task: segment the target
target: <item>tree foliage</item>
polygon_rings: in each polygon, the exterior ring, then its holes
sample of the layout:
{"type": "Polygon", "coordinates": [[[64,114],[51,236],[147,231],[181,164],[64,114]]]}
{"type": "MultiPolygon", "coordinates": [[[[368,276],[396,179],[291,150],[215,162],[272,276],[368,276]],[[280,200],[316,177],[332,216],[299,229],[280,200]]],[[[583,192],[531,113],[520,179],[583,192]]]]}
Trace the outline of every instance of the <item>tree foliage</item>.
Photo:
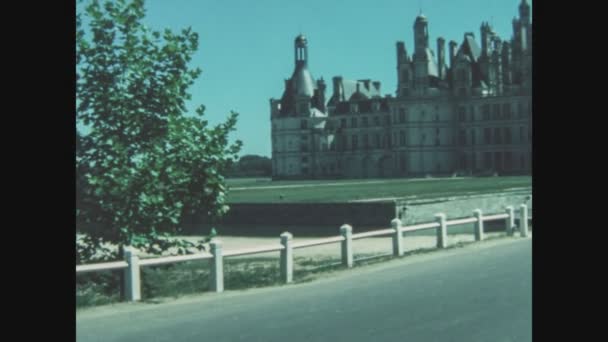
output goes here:
{"type": "Polygon", "coordinates": [[[212,218],[220,218],[227,210],[224,174],[241,147],[241,141],[229,142],[229,133],[235,130],[237,114],[232,112],[224,123],[211,127],[204,118],[204,105],[198,108],[195,115],[187,115],[186,103],[191,97],[188,89],[202,72],[197,68],[187,67],[198,47],[198,34],[188,28],[176,33],[167,29],[162,32],[151,30],[142,23],[145,13],[144,0],[123,0],[102,2],[95,0],[87,4],[83,13],[88,19],[86,29],[79,14],[76,25],[77,82],[76,87],[77,123],[86,129],[76,132],[77,203],[76,213],[80,233],[84,235],[79,255],[80,261],[85,261],[106,243],[128,245],[158,253],[173,246],[188,247],[183,241],[166,239],[171,235],[177,233],[182,216],[202,212],[212,218]]]}
{"type": "Polygon", "coordinates": [[[232,164],[229,171],[228,175],[231,177],[268,177],[272,176],[272,162],[270,158],[262,156],[254,155],[244,155],[237,162],[232,164]]]}

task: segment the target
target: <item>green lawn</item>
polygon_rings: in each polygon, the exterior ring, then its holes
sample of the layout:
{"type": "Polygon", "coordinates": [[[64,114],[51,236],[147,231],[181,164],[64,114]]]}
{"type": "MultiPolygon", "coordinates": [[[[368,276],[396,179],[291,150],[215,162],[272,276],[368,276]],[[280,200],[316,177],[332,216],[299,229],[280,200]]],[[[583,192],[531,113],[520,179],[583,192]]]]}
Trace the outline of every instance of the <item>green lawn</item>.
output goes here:
{"type": "Polygon", "coordinates": [[[345,202],[354,200],[399,198],[414,196],[418,198],[431,198],[447,196],[492,193],[509,191],[515,188],[531,189],[531,176],[511,177],[452,178],[420,179],[387,179],[365,180],[338,180],[280,181],[273,182],[267,179],[236,179],[227,181],[230,187],[227,200],[231,203],[248,203],[311,202],[317,203],[338,202],[345,202]]]}

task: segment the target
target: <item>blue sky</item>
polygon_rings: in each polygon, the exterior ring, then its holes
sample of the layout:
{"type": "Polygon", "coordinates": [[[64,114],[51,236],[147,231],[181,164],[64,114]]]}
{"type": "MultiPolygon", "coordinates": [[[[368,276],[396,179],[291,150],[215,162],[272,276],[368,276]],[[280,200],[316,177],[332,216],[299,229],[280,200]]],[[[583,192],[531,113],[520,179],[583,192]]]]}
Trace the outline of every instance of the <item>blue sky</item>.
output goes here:
{"type": "MultiPolygon", "coordinates": [[[[191,66],[201,68],[203,73],[190,90],[193,95],[188,107],[192,112],[200,104],[206,105],[206,116],[210,123],[221,123],[232,109],[240,114],[237,130],[232,136],[244,142],[241,155],[252,154],[270,156],[270,126],[269,99],[281,97],[285,79],[291,76],[294,67],[293,40],[301,32],[307,36],[309,47],[309,68],[315,80],[322,77],[329,83],[327,97],[331,91],[331,77],[340,75],[347,79],[370,79],[382,81],[382,94],[394,94],[396,87],[396,40],[404,41],[409,54],[413,49],[413,21],[421,10],[428,19],[431,48],[436,51],[436,39],[440,36],[461,43],[464,32],[473,32],[479,43],[479,28],[482,21],[489,21],[503,40],[510,39],[512,34],[512,19],[518,15],[518,6],[521,0],[339,0],[308,0],[304,1],[278,0],[147,0],[145,24],[153,29],[169,28],[177,30],[188,27],[199,33],[199,50],[194,56],[191,66]]],[[[84,5],[77,2],[77,10],[84,5]]]]}

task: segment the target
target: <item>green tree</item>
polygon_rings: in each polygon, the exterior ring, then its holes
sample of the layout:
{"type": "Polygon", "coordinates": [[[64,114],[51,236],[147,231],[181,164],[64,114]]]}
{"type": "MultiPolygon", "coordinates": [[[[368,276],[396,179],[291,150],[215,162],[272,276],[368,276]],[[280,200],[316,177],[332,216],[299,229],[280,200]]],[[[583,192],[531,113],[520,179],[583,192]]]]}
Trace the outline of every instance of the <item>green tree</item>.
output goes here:
{"type": "Polygon", "coordinates": [[[185,102],[191,98],[188,90],[202,70],[189,68],[188,64],[198,47],[198,34],[187,28],[177,34],[167,29],[162,32],[150,30],[142,23],[145,13],[144,0],[123,0],[102,2],[94,0],[85,6],[83,14],[89,19],[85,28],[79,13],[76,24],[76,44],[77,70],[76,87],[77,123],[86,129],[78,131],[76,137],[77,201],[76,213],[79,231],[84,236],[77,252],[77,262],[86,262],[107,243],[144,249],[149,252],[159,253],[177,245],[182,253],[189,244],[169,237],[179,231],[181,219],[186,215],[203,213],[214,219],[221,217],[227,210],[224,174],[241,147],[241,141],[229,142],[229,133],[235,130],[237,114],[232,112],[224,123],[211,127],[204,118],[204,105],[198,108],[195,115],[188,116],[185,102]]]}

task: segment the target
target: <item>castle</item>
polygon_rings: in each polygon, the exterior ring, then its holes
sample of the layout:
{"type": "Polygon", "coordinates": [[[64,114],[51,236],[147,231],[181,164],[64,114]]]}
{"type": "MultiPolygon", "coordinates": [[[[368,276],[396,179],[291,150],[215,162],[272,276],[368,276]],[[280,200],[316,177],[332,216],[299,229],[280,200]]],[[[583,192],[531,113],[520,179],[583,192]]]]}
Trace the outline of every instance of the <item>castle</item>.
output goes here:
{"type": "Polygon", "coordinates": [[[281,99],[270,99],[272,131],[272,170],[274,179],[369,178],[483,173],[518,174],[531,173],[532,85],[532,29],[530,6],[526,0],[522,0],[519,6],[519,18],[513,19],[513,36],[510,41],[502,41],[487,22],[481,24],[481,48],[477,43],[473,33],[465,33],[460,45],[454,41],[448,42],[449,67],[446,63],[445,39],[437,38],[437,55],[429,46],[428,19],[421,13],[414,21],[414,48],[410,56],[403,42],[396,43],[398,87],[395,96],[381,96],[381,82],[369,80],[348,80],[338,76],[332,78],[332,96],[326,99],[326,85],[322,78],[315,81],[308,68],[307,38],[300,34],[295,40],[295,69],[290,79],[285,81],[285,89],[281,99]]]}

